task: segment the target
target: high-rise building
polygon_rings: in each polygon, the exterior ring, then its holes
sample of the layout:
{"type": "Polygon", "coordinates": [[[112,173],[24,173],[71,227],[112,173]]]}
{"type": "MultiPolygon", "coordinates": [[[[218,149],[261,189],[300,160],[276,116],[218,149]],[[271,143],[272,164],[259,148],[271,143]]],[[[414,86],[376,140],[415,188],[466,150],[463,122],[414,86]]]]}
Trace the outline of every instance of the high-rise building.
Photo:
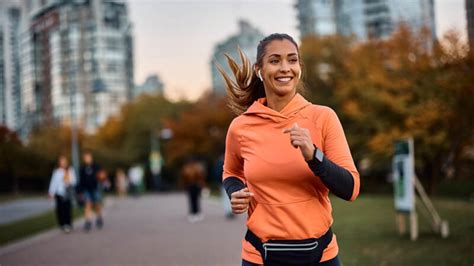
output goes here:
{"type": "Polygon", "coordinates": [[[20,69],[19,38],[20,40],[20,5],[18,1],[1,1],[0,4],[0,124],[5,125],[12,130],[18,132],[22,126],[21,107],[20,69]]]}
{"type": "Polygon", "coordinates": [[[314,33],[318,35],[329,35],[337,33],[336,26],[336,12],[335,1],[327,0],[300,0],[302,1],[297,1],[296,6],[299,12],[298,15],[298,19],[302,22],[298,25],[302,36],[309,34],[314,33]]]}
{"type": "Polygon", "coordinates": [[[109,117],[119,111],[121,105],[131,99],[133,86],[133,62],[131,28],[126,3],[122,0],[25,0],[22,6],[23,13],[22,24],[22,73],[23,109],[26,119],[32,125],[44,123],[70,123],[72,119],[76,119],[80,126],[88,131],[92,131],[109,117]]]}
{"type": "Polygon", "coordinates": [[[216,67],[216,63],[223,67],[229,75],[233,74],[228,66],[226,58],[224,55],[226,53],[233,57],[234,59],[239,60],[239,56],[238,47],[245,53],[250,60],[254,63],[256,59],[256,52],[259,41],[264,38],[263,34],[257,29],[245,21],[241,20],[239,23],[239,32],[220,43],[215,46],[213,55],[210,64],[212,76],[212,80],[213,92],[219,94],[224,94],[226,90],[223,79],[222,78],[216,67]]]}
{"type": "Polygon", "coordinates": [[[139,95],[143,93],[152,94],[163,94],[164,90],[164,85],[159,76],[155,74],[156,75],[152,75],[148,76],[143,84],[135,86],[134,92],[133,93],[133,97],[137,97],[139,95]]]}
{"type": "Polygon", "coordinates": [[[406,23],[411,29],[416,30],[426,27],[430,30],[433,41],[435,38],[435,30],[434,7],[433,0],[297,0],[295,6],[298,12],[299,27],[302,37],[310,34],[314,34],[322,36],[336,33],[345,36],[355,36],[358,40],[363,41],[373,38],[385,38],[389,36],[400,23],[406,23]]]}
{"type": "Polygon", "coordinates": [[[465,0],[466,17],[467,25],[467,29],[469,45],[472,47],[474,47],[474,0],[465,0]]]}

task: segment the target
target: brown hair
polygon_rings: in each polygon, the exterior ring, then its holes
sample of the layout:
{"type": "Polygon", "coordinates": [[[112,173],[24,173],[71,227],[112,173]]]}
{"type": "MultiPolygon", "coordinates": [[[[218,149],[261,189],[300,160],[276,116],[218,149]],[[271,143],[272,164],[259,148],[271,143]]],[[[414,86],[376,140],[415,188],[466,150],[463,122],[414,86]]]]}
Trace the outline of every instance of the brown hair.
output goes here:
{"type": "MultiPolygon", "coordinates": [[[[219,64],[216,65],[225,82],[228,95],[228,106],[235,114],[239,115],[246,111],[249,106],[256,100],[266,96],[263,83],[257,76],[253,70],[250,60],[248,58],[240,48],[238,48],[239,53],[242,64],[241,67],[229,54],[223,54],[226,56],[228,64],[234,75],[235,80],[232,79],[219,64]]],[[[297,44],[292,37],[286,34],[279,33],[275,33],[266,37],[258,43],[256,61],[254,66],[262,67],[266,47],[271,42],[275,40],[287,40],[294,44],[298,52],[298,58],[301,66],[303,66],[299,53],[299,49],[297,44]]],[[[302,88],[298,88],[299,91],[302,88]]]]}

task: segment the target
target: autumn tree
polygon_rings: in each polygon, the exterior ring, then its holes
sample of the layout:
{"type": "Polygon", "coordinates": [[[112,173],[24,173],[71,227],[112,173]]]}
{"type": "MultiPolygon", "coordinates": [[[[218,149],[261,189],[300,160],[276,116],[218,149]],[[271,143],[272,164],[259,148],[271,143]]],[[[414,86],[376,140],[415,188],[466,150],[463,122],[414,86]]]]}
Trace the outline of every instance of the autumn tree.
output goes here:
{"type": "Polygon", "coordinates": [[[462,44],[456,34],[450,33],[439,43],[432,41],[428,31],[413,32],[403,26],[388,39],[355,44],[340,42],[333,43],[315,38],[303,41],[302,53],[307,65],[307,80],[319,85],[313,89],[328,90],[323,95],[330,98],[326,101],[314,101],[336,108],[345,128],[355,159],[359,163],[365,160],[375,178],[379,179],[390,172],[394,141],[406,137],[413,137],[415,141],[416,169],[418,176],[428,183],[431,192],[435,191],[436,185],[441,179],[451,176],[462,176],[468,161],[473,159],[467,153],[473,146],[473,121],[474,111],[472,102],[474,77],[472,56],[468,54],[466,46],[462,44]],[[329,77],[316,68],[322,63],[307,63],[315,61],[320,56],[331,69],[329,77]],[[332,51],[344,56],[325,56],[324,51],[332,51]],[[321,85],[324,75],[328,81],[321,85]],[[316,47],[314,51],[309,47],[316,47]]]}
{"type": "Polygon", "coordinates": [[[150,152],[151,144],[151,137],[154,131],[166,127],[163,123],[164,118],[176,116],[177,109],[187,103],[173,103],[169,101],[161,95],[155,95],[143,94],[133,101],[123,106],[119,114],[109,119],[103,126],[99,128],[95,134],[87,138],[84,143],[83,148],[92,150],[96,154],[97,160],[102,162],[108,168],[112,170],[118,167],[122,167],[129,166],[136,163],[146,163],[150,152]]]}
{"type": "Polygon", "coordinates": [[[180,164],[186,157],[193,155],[202,157],[211,163],[220,155],[224,152],[225,140],[227,129],[233,117],[229,109],[227,108],[225,99],[207,92],[197,101],[181,111],[175,119],[166,119],[166,123],[173,131],[173,137],[166,146],[166,155],[170,163],[178,168],[180,164]]]}
{"type": "Polygon", "coordinates": [[[22,144],[16,133],[11,131],[4,125],[0,125],[0,173],[1,183],[2,190],[7,191],[11,191],[17,194],[19,189],[18,172],[18,165],[21,159],[22,144]]]}

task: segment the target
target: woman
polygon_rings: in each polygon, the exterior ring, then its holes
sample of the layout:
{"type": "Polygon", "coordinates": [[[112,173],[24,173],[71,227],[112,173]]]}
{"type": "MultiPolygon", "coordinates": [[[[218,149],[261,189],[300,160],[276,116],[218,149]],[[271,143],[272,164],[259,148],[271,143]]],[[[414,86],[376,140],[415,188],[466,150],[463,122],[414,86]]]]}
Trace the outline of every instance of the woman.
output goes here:
{"type": "Polygon", "coordinates": [[[73,195],[73,188],[76,183],[76,179],[75,174],[73,168],[69,166],[67,158],[64,156],[60,156],[58,160],[58,166],[53,172],[50,183],[49,188],[49,194],[50,198],[55,198],[56,206],[56,214],[59,226],[63,232],[68,233],[72,230],[71,215],[71,202],[73,195]]]}
{"type": "Polygon", "coordinates": [[[297,91],[302,71],[302,64],[297,43],[287,34],[272,34],[261,41],[257,48],[257,60],[252,69],[248,59],[241,51],[242,67],[228,56],[228,62],[236,78],[232,80],[220,67],[220,71],[225,80],[229,96],[229,105],[239,116],[232,121],[227,134],[223,179],[223,184],[231,201],[232,209],[235,214],[248,213],[247,226],[248,230],[243,241],[242,265],[339,265],[336,237],[332,234],[331,227],[333,222],[331,204],[328,196],[329,192],[346,200],[354,200],[359,192],[359,175],[354,164],[342,127],[334,111],[328,107],[312,104],[304,99],[297,91]]]}
{"type": "Polygon", "coordinates": [[[189,222],[193,223],[201,221],[205,218],[201,211],[200,201],[202,188],[205,186],[205,170],[201,162],[194,159],[192,159],[184,165],[181,174],[182,181],[187,191],[189,203],[189,214],[188,218],[189,222]]]}

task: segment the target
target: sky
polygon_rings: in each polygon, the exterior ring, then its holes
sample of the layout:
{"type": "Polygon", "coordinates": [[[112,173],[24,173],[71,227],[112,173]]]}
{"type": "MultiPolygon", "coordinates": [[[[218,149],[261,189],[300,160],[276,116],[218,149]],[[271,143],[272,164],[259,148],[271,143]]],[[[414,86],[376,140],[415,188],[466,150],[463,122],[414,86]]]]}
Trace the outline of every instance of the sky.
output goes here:
{"type": "MultiPolygon", "coordinates": [[[[244,19],[248,21],[265,35],[276,32],[284,32],[299,40],[299,33],[297,29],[297,13],[293,5],[297,0],[128,0],[131,21],[133,25],[134,47],[135,84],[142,84],[148,75],[157,74],[165,84],[165,95],[171,99],[186,98],[190,100],[196,99],[206,90],[211,88],[210,60],[215,45],[238,32],[238,19],[244,19]]],[[[464,0],[435,0],[436,34],[440,37],[449,29],[456,28],[465,36],[466,26],[464,0]]]]}

